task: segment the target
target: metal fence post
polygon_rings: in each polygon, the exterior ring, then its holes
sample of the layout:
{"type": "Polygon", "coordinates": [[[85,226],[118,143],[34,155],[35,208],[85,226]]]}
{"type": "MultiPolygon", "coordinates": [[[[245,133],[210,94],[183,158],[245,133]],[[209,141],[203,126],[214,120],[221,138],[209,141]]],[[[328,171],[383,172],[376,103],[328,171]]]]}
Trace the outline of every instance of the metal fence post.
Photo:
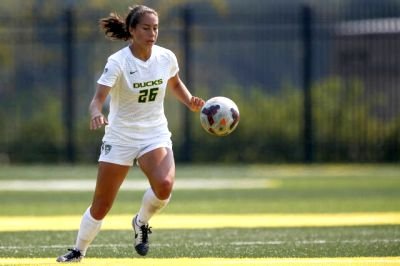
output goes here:
{"type": "Polygon", "coordinates": [[[313,21],[312,12],[311,8],[308,6],[303,6],[301,10],[302,30],[301,35],[303,55],[302,62],[302,71],[303,103],[303,132],[304,162],[309,163],[313,162],[314,158],[313,149],[313,129],[312,106],[312,94],[311,90],[312,84],[312,77],[313,49],[312,45],[313,39],[312,25],[313,21]]]}
{"type": "MultiPolygon", "coordinates": [[[[183,9],[183,39],[184,61],[184,76],[185,82],[190,88],[191,92],[194,93],[193,81],[192,76],[191,68],[192,64],[192,37],[191,33],[192,21],[192,11],[189,6],[188,6],[183,9]]],[[[191,124],[191,111],[184,107],[184,129],[183,127],[184,136],[182,146],[182,160],[185,162],[192,162],[192,141],[193,143],[191,124]]]]}
{"type": "Polygon", "coordinates": [[[65,11],[65,22],[66,30],[65,28],[64,51],[64,61],[65,81],[64,108],[64,127],[66,135],[66,141],[65,145],[66,159],[69,163],[74,163],[76,158],[74,129],[75,119],[74,102],[75,98],[73,85],[74,73],[74,52],[73,48],[75,40],[75,36],[74,27],[75,26],[74,19],[73,9],[70,8],[65,11]]]}

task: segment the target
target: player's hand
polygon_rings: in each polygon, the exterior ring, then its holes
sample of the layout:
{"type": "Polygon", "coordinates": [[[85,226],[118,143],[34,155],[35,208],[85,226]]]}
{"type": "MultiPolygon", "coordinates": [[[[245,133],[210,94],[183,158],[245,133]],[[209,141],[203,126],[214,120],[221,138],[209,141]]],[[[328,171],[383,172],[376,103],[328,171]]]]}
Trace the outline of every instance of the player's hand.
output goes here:
{"type": "Polygon", "coordinates": [[[190,103],[190,107],[189,107],[191,111],[196,112],[200,111],[203,106],[205,103],[205,101],[201,98],[194,96],[192,96],[190,103]]]}
{"type": "Polygon", "coordinates": [[[105,115],[100,114],[102,115],[97,115],[91,118],[90,124],[90,128],[91,130],[95,130],[100,128],[104,125],[107,125],[108,123],[107,118],[103,116],[105,115]]]}

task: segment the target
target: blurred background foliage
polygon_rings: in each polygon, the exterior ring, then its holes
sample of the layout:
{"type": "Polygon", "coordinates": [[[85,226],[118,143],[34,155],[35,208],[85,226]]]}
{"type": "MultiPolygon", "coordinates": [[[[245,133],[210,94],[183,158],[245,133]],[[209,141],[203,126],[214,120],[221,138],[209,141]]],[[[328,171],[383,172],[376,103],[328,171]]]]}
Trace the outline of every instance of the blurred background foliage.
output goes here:
{"type": "Polygon", "coordinates": [[[307,88],[311,92],[312,162],[396,162],[400,160],[399,54],[400,21],[400,2],[393,0],[345,0],[309,1],[291,0],[273,1],[251,0],[247,1],[227,0],[192,1],[188,0],[147,1],[63,0],[1,0],[0,8],[0,163],[91,163],[96,161],[103,131],[89,132],[87,108],[95,89],[95,84],[109,55],[123,47],[127,43],[107,41],[98,29],[97,21],[113,11],[125,16],[129,5],[144,4],[156,9],[160,16],[160,34],[158,44],[175,51],[180,64],[181,76],[193,93],[207,99],[219,95],[227,96],[236,102],[240,109],[241,121],[236,131],[227,137],[217,138],[207,134],[200,126],[198,114],[187,114],[182,106],[171,95],[167,95],[165,106],[174,142],[175,155],[178,161],[236,163],[303,162],[305,157],[305,141],[304,92],[307,88]],[[71,115],[66,108],[66,88],[69,81],[73,86],[73,128],[66,128],[66,119],[71,115]],[[72,40],[67,37],[67,10],[72,12],[72,40]],[[305,55],[307,41],[304,31],[305,26],[310,26],[312,35],[308,41],[312,54],[305,55]],[[74,159],[67,156],[68,148],[67,137],[72,131],[74,159]],[[311,65],[311,85],[307,87],[304,82],[307,62],[311,65]],[[310,7],[312,20],[304,24],[304,6],[310,7]],[[72,54],[66,53],[68,43],[72,45],[72,54]],[[190,12],[190,20],[185,20],[185,10],[190,12]],[[185,36],[185,29],[189,29],[190,37],[185,36]]]}

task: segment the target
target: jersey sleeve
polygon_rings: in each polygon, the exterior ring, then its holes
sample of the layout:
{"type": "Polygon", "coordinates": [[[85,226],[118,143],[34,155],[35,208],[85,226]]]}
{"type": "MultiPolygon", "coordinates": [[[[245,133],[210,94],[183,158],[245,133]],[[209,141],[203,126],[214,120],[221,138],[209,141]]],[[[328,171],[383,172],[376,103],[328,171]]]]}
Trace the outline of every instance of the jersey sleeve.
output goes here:
{"type": "Polygon", "coordinates": [[[115,84],[122,71],[120,66],[116,60],[112,58],[109,58],[106,64],[103,72],[97,83],[103,85],[110,87],[113,87],[115,84]]]}
{"type": "Polygon", "coordinates": [[[170,70],[170,78],[174,77],[179,71],[179,67],[177,59],[174,53],[170,52],[171,67],[170,70]]]}

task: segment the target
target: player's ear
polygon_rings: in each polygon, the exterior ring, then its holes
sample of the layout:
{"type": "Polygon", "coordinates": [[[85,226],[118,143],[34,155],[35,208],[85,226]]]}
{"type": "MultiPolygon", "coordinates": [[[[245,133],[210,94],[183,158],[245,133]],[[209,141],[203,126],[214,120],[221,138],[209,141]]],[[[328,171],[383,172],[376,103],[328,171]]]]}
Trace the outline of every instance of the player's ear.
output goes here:
{"type": "Polygon", "coordinates": [[[129,32],[131,37],[135,36],[134,35],[135,28],[129,26],[129,32]]]}

